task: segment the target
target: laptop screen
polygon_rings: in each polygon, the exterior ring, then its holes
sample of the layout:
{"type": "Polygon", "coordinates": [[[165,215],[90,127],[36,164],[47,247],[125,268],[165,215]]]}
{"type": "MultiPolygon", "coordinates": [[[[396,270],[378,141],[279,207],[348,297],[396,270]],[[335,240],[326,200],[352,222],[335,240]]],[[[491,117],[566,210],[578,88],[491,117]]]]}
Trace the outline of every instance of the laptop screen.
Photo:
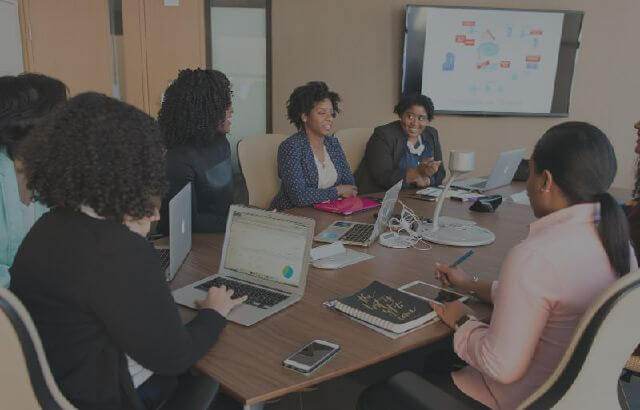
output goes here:
{"type": "Polygon", "coordinates": [[[294,221],[276,218],[267,214],[258,214],[239,211],[234,210],[229,222],[228,239],[224,261],[225,269],[297,287],[300,285],[309,228],[302,223],[294,221]]]}

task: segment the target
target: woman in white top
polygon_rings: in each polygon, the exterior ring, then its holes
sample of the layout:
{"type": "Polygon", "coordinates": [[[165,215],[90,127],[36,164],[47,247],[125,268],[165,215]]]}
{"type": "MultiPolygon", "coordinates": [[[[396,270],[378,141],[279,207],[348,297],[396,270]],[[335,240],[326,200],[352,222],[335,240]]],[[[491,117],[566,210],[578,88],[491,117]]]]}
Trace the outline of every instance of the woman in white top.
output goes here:
{"type": "Polygon", "coordinates": [[[296,88],[290,96],[287,106],[289,120],[298,128],[298,132],[294,134],[281,143],[278,150],[278,174],[281,180],[281,189],[271,203],[271,209],[285,209],[294,207],[307,206],[326,201],[358,195],[354,178],[338,139],[330,135],[334,119],[339,111],[340,96],[330,90],[324,82],[310,82],[305,85],[296,88]]]}

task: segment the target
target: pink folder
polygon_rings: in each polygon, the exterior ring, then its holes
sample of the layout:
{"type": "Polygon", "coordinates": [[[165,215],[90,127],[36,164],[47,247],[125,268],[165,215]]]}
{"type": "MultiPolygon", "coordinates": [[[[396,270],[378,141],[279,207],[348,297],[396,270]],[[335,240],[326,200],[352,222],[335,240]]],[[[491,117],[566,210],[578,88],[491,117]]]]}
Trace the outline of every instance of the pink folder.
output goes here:
{"type": "Polygon", "coordinates": [[[380,206],[380,202],[370,198],[364,197],[351,197],[314,204],[314,208],[322,211],[347,215],[353,214],[353,213],[372,209],[380,206]]]}

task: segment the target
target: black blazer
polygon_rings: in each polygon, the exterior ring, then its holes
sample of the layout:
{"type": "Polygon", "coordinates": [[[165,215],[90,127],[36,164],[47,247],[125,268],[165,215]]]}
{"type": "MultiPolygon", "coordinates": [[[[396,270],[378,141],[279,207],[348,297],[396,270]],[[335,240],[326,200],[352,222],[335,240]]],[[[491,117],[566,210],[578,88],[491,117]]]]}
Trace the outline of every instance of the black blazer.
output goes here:
{"type": "MultiPolygon", "coordinates": [[[[367,144],[365,154],[355,174],[358,191],[364,194],[374,192],[379,192],[387,190],[400,180],[404,179],[406,171],[401,169],[399,164],[405,154],[406,146],[406,137],[399,120],[375,128],[367,144]]],[[[433,152],[435,160],[442,161],[442,153],[437,131],[434,127],[427,126],[421,135],[423,143],[433,152]]],[[[442,164],[437,172],[431,177],[431,186],[437,186],[441,184],[446,174],[445,168],[442,164]]]]}

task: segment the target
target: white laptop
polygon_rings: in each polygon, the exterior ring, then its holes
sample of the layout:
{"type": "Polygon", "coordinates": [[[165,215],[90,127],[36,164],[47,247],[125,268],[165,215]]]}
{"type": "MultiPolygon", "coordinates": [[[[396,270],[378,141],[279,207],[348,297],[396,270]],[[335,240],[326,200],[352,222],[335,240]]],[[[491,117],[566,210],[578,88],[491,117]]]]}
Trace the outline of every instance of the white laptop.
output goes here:
{"type": "Polygon", "coordinates": [[[452,187],[482,192],[497,188],[511,183],[520,163],[523,158],[526,150],[522,148],[500,153],[491,173],[488,177],[471,178],[459,181],[454,181],[452,187]]]}
{"type": "Polygon", "coordinates": [[[386,227],[395,207],[398,196],[402,186],[402,179],[386,192],[383,200],[375,223],[371,224],[341,220],[333,223],[327,228],[318,234],[314,239],[319,242],[333,243],[339,241],[345,244],[364,246],[368,246],[373,243],[386,227]]]}
{"type": "Polygon", "coordinates": [[[226,227],[225,237],[218,274],[203,279],[173,292],[173,297],[177,303],[195,309],[195,301],[204,299],[209,288],[224,285],[234,290],[234,298],[249,295],[248,301],[230,311],[227,319],[240,324],[249,326],[297,302],[303,297],[305,290],[315,223],[312,219],[237,205],[231,205],[226,227]]]}
{"type": "Polygon", "coordinates": [[[192,243],[191,212],[191,183],[187,183],[169,202],[169,246],[154,245],[160,255],[162,270],[164,272],[166,281],[171,281],[174,277],[186,258],[191,249],[192,243]]]}

